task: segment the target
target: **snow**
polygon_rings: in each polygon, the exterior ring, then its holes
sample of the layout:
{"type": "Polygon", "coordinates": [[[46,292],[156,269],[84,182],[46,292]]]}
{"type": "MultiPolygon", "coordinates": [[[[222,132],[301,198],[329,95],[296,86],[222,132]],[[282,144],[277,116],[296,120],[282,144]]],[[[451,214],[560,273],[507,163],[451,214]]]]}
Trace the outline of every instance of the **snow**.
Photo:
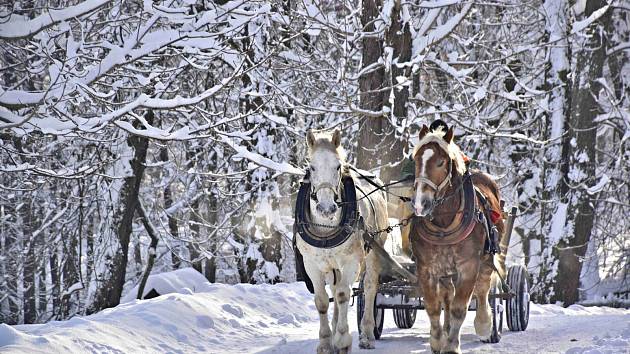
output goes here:
{"type": "Polygon", "coordinates": [[[470,11],[472,7],[472,3],[467,3],[457,15],[451,17],[442,25],[437,27],[425,36],[421,36],[414,39],[412,45],[412,58],[414,63],[420,62],[421,56],[425,49],[437,43],[448,36],[470,11]]]}
{"type": "Polygon", "coordinates": [[[23,16],[13,15],[9,20],[0,24],[0,38],[8,39],[9,38],[21,38],[29,36],[42,30],[54,24],[58,23],[78,17],[102,6],[109,2],[109,0],[88,0],[61,10],[49,9],[43,14],[31,20],[15,19],[23,16]]]}
{"type": "MultiPolygon", "coordinates": [[[[185,280],[191,274],[188,270],[159,275],[158,279],[173,279],[198,284],[197,293],[172,293],[149,300],[133,300],[91,316],[81,317],[39,325],[11,326],[0,324],[0,352],[5,353],[99,352],[132,352],[155,353],[169,352],[200,353],[312,353],[316,351],[319,323],[317,313],[310,294],[303,283],[267,285],[240,284],[236,285],[197,283],[197,275],[185,280]]],[[[462,350],[468,353],[530,353],[553,352],[580,353],[620,353],[630,351],[630,310],[574,305],[566,308],[556,305],[532,305],[529,328],[524,332],[504,332],[501,343],[493,345],[479,342],[474,334],[473,313],[468,314],[462,331],[462,350]]],[[[381,340],[376,342],[376,349],[371,351],[357,349],[358,337],[356,323],[356,302],[352,302],[349,315],[349,322],[353,337],[353,353],[415,353],[428,351],[428,320],[424,311],[419,312],[414,328],[402,330],[396,328],[390,311],[386,312],[385,329],[381,340]]]]}
{"type": "Polygon", "coordinates": [[[592,195],[597,193],[601,191],[606,185],[610,180],[610,177],[605,174],[603,174],[597,184],[587,189],[587,193],[588,193],[592,195]]]}
{"type": "Polygon", "coordinates": [[[244,147],[236,144],[226,137],[222,135],[222,141],[228,145],[232,148],[237,152],[236,158],[241,157],[245,158],[251,161],[257,165],[271,169],[276,171],[280,173],[286,173],[290,174],[303,175],[304,171],[286,162],[279,163],[274,161],[259,154],[249,151],[244,147]]]}
{"type": "Polygon", "coordinates": [[[556,244],[564,237],[565,233],[564,229],[567,216],[568,203],[558,203],[556,210],[553,216],[551,225],[550,229],[549,240],[552,244],[556,244]]]}
{"type": "MultiPolygon", "coordinates": [[[[202,291],[208,287],[209,283],[203,275],[192,268],[184,268],[173,271],[149,276],[143,292],[143,297],[153,289],[161,295],[173,293],[188,293],[202,291]]],[[[137,285],[121,298],[121,303],[127,303],[135,300],[138,292],[138,287],[137,285]]]]}
{"type": "Polygon", "coordinates": [[[583,20],[574,22],[572,28],[572,33],[574,34],[581,31],[585,29],[591,24],[596,21],[602,16],[605,14],[608,9],[610,5],[604,5],[603,7],[595,11],[587,18],[583,20]]]}

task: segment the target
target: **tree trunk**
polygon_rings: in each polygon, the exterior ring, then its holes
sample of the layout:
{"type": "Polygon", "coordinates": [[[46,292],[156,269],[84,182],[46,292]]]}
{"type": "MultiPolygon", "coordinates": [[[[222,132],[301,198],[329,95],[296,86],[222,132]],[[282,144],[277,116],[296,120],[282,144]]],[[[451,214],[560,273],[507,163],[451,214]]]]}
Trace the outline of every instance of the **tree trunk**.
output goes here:
{"type": "MultiPolygon", "coordinates": [[[[169,214],[167,215],[168,221],[168,225],[171,238],[175,244],[172,246],[171,253],[171,260],[173,269],[179,269],[181,266],[181,261],[179,251],[179,230],[177,220],[176,218],[169,214]]],[[[164,209],[169,209],[173,205],[172,192],[169,182],[165,187],[163,196],[164,202],[164,209]]],[[[165,146],[160,149],[160,160],[163,162],[169,162],[168,150],[166,146],[165,146]]]]}
{"type": "Polygon", "coordinates": [[[200,225],[202,221],[199,215],[200,210],[199,199],[198,197],[191,205],[191,213],[190,220],[191,224],[190,227],[191,237],[193,241],[187,244],[191,263],[194,269],[201,273],[202,273],[202,262],[200,253],[198,249],[198,243],[201,238],[200,233],[201,229],[200,225]]]}
{"type": "Polygon", "coordinates": [[[83,221],[83,212],[82,208],[83,199],[82,190],[79,186],[79,192],[80,196],[79,203],[81,203],[79,207],[79,223],[77,226],[77,231],[75,235],[64,242],[65,247],[64,252],[64,260],[62,268],[64,293],[61,297],[60,316],[62,318],[67,318],[70,314],[71,306],[76,306],[76,304],[71,300],[73,296],[73,291],[77,291],[83,287],[77,287],[75,284],[79,283],[80,278],[79,274],[80,270],[78,252],[77,248],[82,237],[83,221]]]}
{"type": "MultiPolygon", "coordinates": [[[[589,26],[587,31],[590,36],[585,42],[583,47],[576,50],[577,60],[571,98],[569,139],[565,140],[563,146],[568,152],[568,159],[564,161],[563,171],[567,171],[563,179],[570,189],[568,195],[566,207],[567,218],[563,236],[556,249],[558,261],[554,292],[551,301],[561,301],[568,306],[578,301],[582,260],[586,252],[594,224],[594,202],[584,188],[595,183],[596,152],[595,147],[597,127],[594,120],[599,112],[599,107],[596,99],[602,86],[597,80],[602,77],[602,69],[606,57],[607,43],[601,25],[610,19],[610,11],[589,26]]],[[[586,18],[607,4],[604,0],[587,0],[584,17],[586,18]]]]}
{"type": "Polygon", "coordinates": [[[24,217],[23,222],[24,231],[22,236],[26,246],[26,252],[23,261],[23,286],[24,290],[23,295],[23,324],[30,324],[35,323],[37,318],[36,297],[36,288],[35,281],[36,283],[37,261],[38,257],[35,250],[35,243],[32,234],[33,228],[31,216],[32,211],[30,203],[33,201],[27,201],[21,209],[23,212],[24,217]]]}
{"type": "Polygon", "coordinates": [[[52,300],[53,310],[52,316],[58,320],[64,319],[61,310],[61,293],[60,289],[61,289],[60,273],[59,268],[58,253],[56,248],[52,248],[50,252],[49,261],[51,281],[52,286],[51,291],[51,296],[52,300]]]}
{"type": "Polygon", "coordinates": [[[140,283],[138,288],[137,299],[142,299],[142,294],[143,296],[145,286],[154,264],[156,256],[157,247],[159,240],[157,231],[149,219],[146,211],[141,201],[139,199],[137,207],[137,210],[140,215],[143,224],[145,229],[150,237],[151,241],[147,253],[147,264],[140,283]]]}
{"type": "MultiPolygon", "coordinates": [[[[393,65],[387,69],[388,77],[385,70],[382,66],[377,69],[364,74],[359,78],[360,98],[360,108],[367,111],[384,113],[379,117],[372,114],[363,114],[360,118],[360,123],[356,157],[357,167],[369,170],[381,167],[380,174],[381,179],[386,182],[397,178],[399,173],[396,169],[389,169],[386,165],[402,160],[403,154],[403,144],[396,136],[394,127],[387,116],[392,113],[392,121],[397,122],[406,114],[406,103],[408,96],[407,86],[400,90],[394,89],[391,95],[393,99],[393,112],[390,97],[391,89],[385,89],[391,84],[396,82],[396,75],[403,71],[393,65]]],[[[411,43],[409,29],[409,24],[401,23],[400,4],[398,0],[392,12],[392,26],[387,32],[388,44],[393,45],[392,62],[409,60],[411,53],[411,43]]],[[[383,59],[383,40],[377,36],[365,36],[362,40],[362,68],[368,67],[383,59]]],[[[376,30],[374,22],[378,19],[383,5],[381,0],[362,0],[362,6],[361,23],[365,32],[372,32],[376,30]]]]}
{"type": "Polygon", "coordinates": [[[566,144],[562,142],[568,138],[564,135],[567,124],[570,120],[570,112],[568,108],[571,106],[570,83],[568,77],[570,70],[570,49],[567,37],[569,33],[569,4],[563,0],[547,0],[544,4],[546,19],[546,31],[545,40],[550,41],[558,40],[557,44],[549,47],[547,60],[548,66],[545,74],[546,78],[544,89],[549,92],[548,97],[548,105],[549,113],[544,115],[544,138],[551,141],[544,151],[542,185],[542,201],[540,210],[541,224],[541,231],[537,238],[538,244],[535,257],[541,263],[534,265],[540,268],[536,283],[539,284],[538,301],[547,302],[552,289],[553,279],[548,279],[554,262],[553,248],[557,245],[549,240],[558,240],[559,235],[552,235],[555,225],[564,225],[566,221],[566,213],[562,211],[566,208],[568,187],[561,179],[568,172],[562,162],[568,160],[568,150],[563,148],[566,144]]]}
{"type": "MultiPolygon", "coordinates": [[[[202,271],[202,262],[200,258],[199,246],[198,243],[201,238],[200,231],[201,233],[201,217],[199,216],[200,210],[200,198],[196,198],[190,205],[189,229],[192,242],[188,242],[187,246],[189,253],[189,259],[194,269],[201,273],[202,271]]],[[[197,166],[197,161],[199,154],[200,147],[197,145],[189,147],[187,151],[188,168],[191,169],[197,166]]],[[[188,188],[195,190],[201,187],[195,177],[196,176],[191,176],[191,182],[188,188]]]]}
{"type": "MultiPolygon", "coordinates": [[[[126,271],[128,260],[129,243],[132,230],[133,218],[137,205],[140,186],[144,171],[149,139],[143,137],[130,135],[127,140],[127,144],[134,150],[134,156],[131,161],[132,175],[125,178],[124,184],[120,193],[120,201],[123,205],[116,212],[112,221],[111,227],[117,227],[116,232],[118,244],[118,248],[110,261],[108,268],[109,278],[105,279],[98,287],[92,304],[87,313],[94,313],[106,308],[117,306],[119,303],[125,281],[126,271]]],[[[153,111],[148,111],[145,118],[149,124],[152,124],[154,117],[153,111]]]]}

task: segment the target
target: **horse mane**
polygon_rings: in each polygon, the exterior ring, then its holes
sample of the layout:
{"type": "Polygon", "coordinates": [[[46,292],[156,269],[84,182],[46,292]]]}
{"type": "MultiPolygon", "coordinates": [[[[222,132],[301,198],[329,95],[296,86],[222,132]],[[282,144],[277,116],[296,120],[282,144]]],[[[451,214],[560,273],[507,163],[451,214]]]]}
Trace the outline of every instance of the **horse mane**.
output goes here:
{"type": "Polygon", "coordinates": [[[415,147],[413,152],[413,156],[415,156],[419,149],[423,146],[430,143],[435,143],[443,149],[449,156],[454,163],[457,171],[460,175],[464,174],[466,170],[466,166],[460,148],[452,141],[448,144],[444,138],[446,133],[440,125],[436,130],[428,132],[420,141],[415,147]]]}

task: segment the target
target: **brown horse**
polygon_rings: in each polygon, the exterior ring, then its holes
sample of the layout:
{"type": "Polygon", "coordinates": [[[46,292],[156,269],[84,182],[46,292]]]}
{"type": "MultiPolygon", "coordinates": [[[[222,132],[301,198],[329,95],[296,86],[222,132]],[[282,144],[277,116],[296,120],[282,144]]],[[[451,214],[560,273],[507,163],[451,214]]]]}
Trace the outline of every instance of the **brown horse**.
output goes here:
{"type": "MultiPolygon", "coordinates": [[[[417,272],[420,289],[424,297],[425,308],[430,319],[430,345],[433,353],[460,353],[460,328],[465,318],[472,295],[477,298],[477,309],[474,323],[476,332],[482,341],[489,341],[492,329],[491,312],[488,300],[489,290],[496,280],[495,270],[503,272],[505,256],[500,252],[495,256],[485,252],[487,233],[484,218],[490,210],[484,211],[481,199],[475,192],[465,191],[472,189],[469,178],[487,199],[486,208],[492,209],[495,217],[501,209],[498,187],[489,175],[477,172],[467,175],[462,153],[453,141],[453,129],[430,131],[425,124],[420,133],[420,142],[414,150],[415,170],[415,192],[414,211],[416,215],[411,232],[411,241],[417,264],[417,272]],[[443,325],[439,322],[442,307],[445,311],[443,325]]],[[[503,222],[500,218],[493,220],[499,235],[503,236],[503,222]]]]}

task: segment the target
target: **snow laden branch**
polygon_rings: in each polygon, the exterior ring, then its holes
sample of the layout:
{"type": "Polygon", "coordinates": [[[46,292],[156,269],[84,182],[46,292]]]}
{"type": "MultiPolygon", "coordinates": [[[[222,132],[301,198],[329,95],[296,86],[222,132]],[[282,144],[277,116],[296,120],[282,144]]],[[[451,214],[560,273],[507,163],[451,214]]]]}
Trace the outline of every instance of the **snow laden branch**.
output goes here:
{"type": "Polygon", "coordinates": [[[99,8],[106,4],[111,2],[111,0],[87,0],[79,4],[62,9],[46,9],[44,13],[33,19],[27,20],[20,19],[23,16],[12,15],[9,20],[0,24],[0,39],[20,39],[32,36],[47,28],[65,21],[78,18],[99,8]]]}
{"type": "Polygon", "coordinates": [[[221,136],[222,141],[236,151],[238,153],[233,157],[238,158],[244,158],[259,166],[264,167],[277,172],[298,175],[304,175],[304,171],[286,162],[279,163],[272,160],[259,154],[249,151],[246,147],[238,145],[232,141],[229,137],[221,136]]]}

